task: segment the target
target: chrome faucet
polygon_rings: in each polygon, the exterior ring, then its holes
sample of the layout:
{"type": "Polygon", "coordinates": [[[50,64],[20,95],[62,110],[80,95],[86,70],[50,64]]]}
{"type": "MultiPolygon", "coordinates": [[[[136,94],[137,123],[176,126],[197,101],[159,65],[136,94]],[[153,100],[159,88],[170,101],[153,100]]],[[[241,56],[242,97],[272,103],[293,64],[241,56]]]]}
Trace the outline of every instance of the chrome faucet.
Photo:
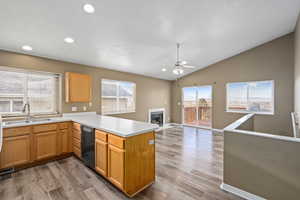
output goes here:
{"type": "Polygon", "coordinates": [[[22,112],[25,113],[26,112],[26,108],[27,108],[27,112],[26,119],[25,119],[27,122],[30,121],[31,117],[30,112],[30,105],[28,101],[26,104],[25,102],[22,112]]]}

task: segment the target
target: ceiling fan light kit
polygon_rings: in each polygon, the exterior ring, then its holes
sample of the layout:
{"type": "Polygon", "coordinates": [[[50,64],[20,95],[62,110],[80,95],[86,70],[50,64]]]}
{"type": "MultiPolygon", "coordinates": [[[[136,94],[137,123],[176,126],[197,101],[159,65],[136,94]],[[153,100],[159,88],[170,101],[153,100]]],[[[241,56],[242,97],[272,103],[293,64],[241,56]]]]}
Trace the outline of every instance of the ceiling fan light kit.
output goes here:
{"type": "Polygon", "coordinates": [[[173,73],[176,75],[180,75],[184,73],[184,70],[178,67],[173,69],[173,73]]]}

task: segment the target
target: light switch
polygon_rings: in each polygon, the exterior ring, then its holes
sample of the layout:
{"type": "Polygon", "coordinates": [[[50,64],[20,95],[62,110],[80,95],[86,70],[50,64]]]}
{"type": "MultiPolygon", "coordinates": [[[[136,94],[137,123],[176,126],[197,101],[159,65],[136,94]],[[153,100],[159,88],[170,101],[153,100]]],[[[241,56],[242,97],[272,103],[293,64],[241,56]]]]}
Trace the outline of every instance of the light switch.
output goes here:
{"type": "Polygon", "coordinates": [[[85,106],[83,106],[83,111],[86,111],[87,109],[87,107],[85,106]]]}

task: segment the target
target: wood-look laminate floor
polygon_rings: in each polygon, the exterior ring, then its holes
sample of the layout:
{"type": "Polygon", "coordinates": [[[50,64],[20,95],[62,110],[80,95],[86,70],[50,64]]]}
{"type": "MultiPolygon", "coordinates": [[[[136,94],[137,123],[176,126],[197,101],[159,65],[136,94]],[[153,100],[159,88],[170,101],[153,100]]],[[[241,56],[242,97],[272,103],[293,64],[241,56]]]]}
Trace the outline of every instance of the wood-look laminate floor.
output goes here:
{"type": "MultiPolygon", "coordinates": [[[[219,187],[222,181],[223,157],[223,136],[219,133],[213,133],[209,130],[205,130],[188,127],[176,127],[156,133],[156,182],[151,186],[137,195],[132,199],[140,199],[147,200],[151,199],[162,200],[193,200],[197,199],[216,200],[234,200],[239,198],[231,194],[222,191],[219,187]]],[[[80,161],[73,157],[66,159],[27,169],[18,172],[0,181],[0,200],[11,200],[16,199],[21,200],[62,200],[66,199],[75,200],[102,200],[110,200],[129,199],[103,178],[84,166],[80,161]]]]}

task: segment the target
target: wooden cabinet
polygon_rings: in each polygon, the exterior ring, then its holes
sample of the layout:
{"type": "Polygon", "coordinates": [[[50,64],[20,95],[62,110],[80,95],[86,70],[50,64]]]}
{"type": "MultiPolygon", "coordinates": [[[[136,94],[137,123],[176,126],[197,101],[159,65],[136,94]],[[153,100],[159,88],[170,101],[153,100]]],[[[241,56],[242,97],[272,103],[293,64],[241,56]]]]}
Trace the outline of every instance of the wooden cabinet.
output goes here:
{"type": "Polygon", "coordinates": [[[124,167],[125,150],[123,149],[118,148],[110,144],[108,146],[108,179],[115,185],[121,189],[125,188],[124,187],[124,173],[125,165],[124,167]]]}
{"type": "Polygon", "coordinates": [[[65,86],[66,86],[65,90],[66,98],[66,102],[90,102],[91,100],[91,92],[92,88],[91,77],[90,75],[77,73],[70,72],[66,72],[65,75],[65,86]]]}
{"type": "Polygon", "coordinates": [[[28,135],[31,133],[31,127],[29,126],[23,126],[25,127],[21,127],[7,128],[3,129],[3,137],[11,137],[15,136],[28,135]]]}
{"type": "Polygon", "coordinates": [[[57,132],[55,131],[50,131],[48,132],[38,133],[34,135],[35,146],[35,150],[36,156],[35,155],[36,160],[41,160],[47,158],[56,156],[58,151],[57,150],[57,132]]]}
{"type": "Polygon", "coordinates": [[[60,146],[59,144],[60,149],[60,153],[63,154],[68,153],[69,151],[69,137],[68,130],[66,129],[62,130],[60,130],[59,137],[58,142],[59,140],[60,146]]]}
{"type": "Polygon", "coordinates": [[[58,146],[58,154],[65,154],[71,152],[72,152],[72,148],[70,143],[71,143],[72,138],[69,129],[70,129],[68,121],[64,123],[59,123],[58,127],[59,127],[57,140],[58,146]]]}
{"type": "Polygon", "coordinates": [[[72,148],[71,144],[72,136],[70,133],[70,122],[64,122],[60,123],[54,123],[35,125],[19,127],[7,128],[3,128],[3,145],[2,150],[0,153],[0,169],[11,167],[21,167],[25,164],[31,163],[35,165],[34,161],[50,159],[56,158],[57,156],[71,152],[72,152],[72,148]]]}
{"type": "Polygon", "coordinates": [[[95,154],[96,164],[95,169],[112,183],[120,189],[127,195],[131,197],[133,196],[154,182],[155,178],[155,137],[154,132],[146,133],[130,137],[121,137],[102,131],[96,130],[95,135],[95,154]]]}
{"type": "Polygon", "coordinates": [[[83,157],[81,155],[81,133],[80,124],[76,123],[73,123],[72,128],[72,150],[77,157],[79,158],[83,157]]]}
{"type": "Polygon", "coordinates": [[[99,139],[96,139],[95,142],[95,167],[96,171],[97,171],[104,176],[107,176],[107,147],[109,145],[105,142],[99,139]]]}
{"type": "Polygon", "coordinates": [[[22,136],[19,136],[3,138],[3,142],[2,151],[0,155],[0,168],[6,168],[28,163],[31,161],[30,158],[30,148],[31,144],[30,135],[26,135],[22,136]]]}

